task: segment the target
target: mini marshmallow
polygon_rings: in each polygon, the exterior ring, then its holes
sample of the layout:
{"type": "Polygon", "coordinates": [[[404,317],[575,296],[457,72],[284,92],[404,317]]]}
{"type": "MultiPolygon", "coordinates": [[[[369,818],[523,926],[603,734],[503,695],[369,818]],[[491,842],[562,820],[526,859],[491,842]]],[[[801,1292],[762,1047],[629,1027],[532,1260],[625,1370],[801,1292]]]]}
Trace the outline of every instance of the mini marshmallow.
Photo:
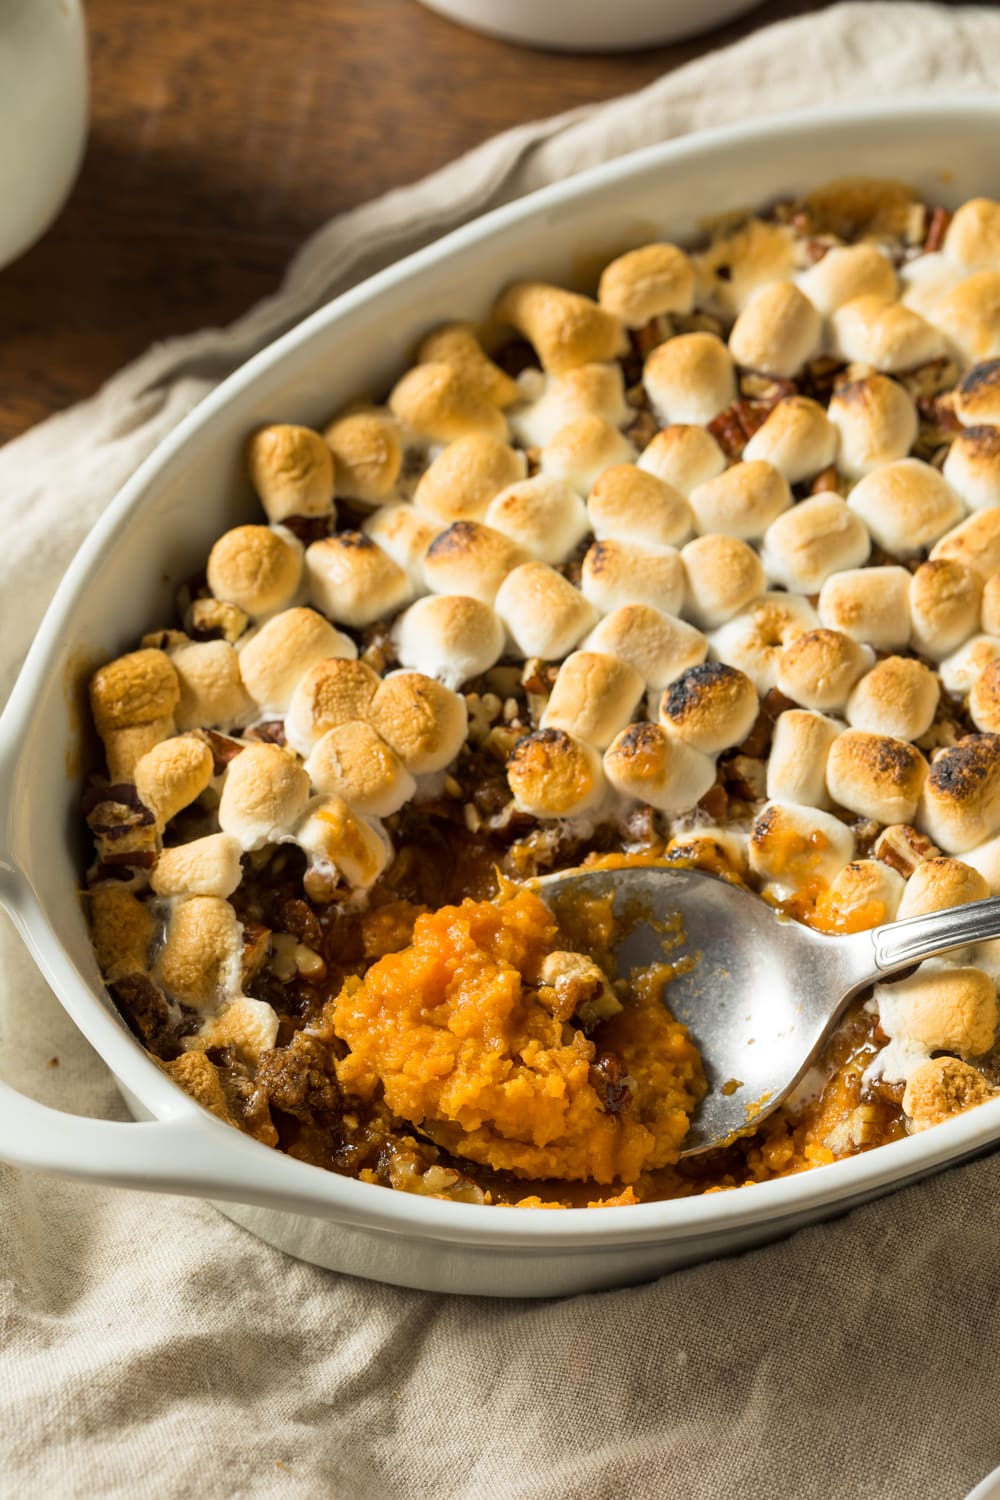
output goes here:
{"type": "Polygon", "coordinates": [[[1000,660],[994,659],[972,683],[968,703],[969,714],[976,728],[985,733],[1000,734],[1000,660]]]}
{"type": "Polygon", "coordinates": [[[429,547],[442,528],[438,523],[429,519],[409,503],[383,505],[375,509],[363,525],[363,533],[378,545],[407,574],[413,593],[420,594],[426,592],[423,570],[423,560],[429,547]]]}
{"type": "Polygon", "coordinates": [[[940,331],[910,306],[875,295],[865,295],[849,302],[837,309],[830,318],[833,352],[846,362],[862,364],[886,374],[912,369],[945,354],[945,344],[940,331]]]}
{"type": "Polygon", "coordinates": [[[927,316],[944,335],[951,347],[964,364],[971,365],[1000,356],[1000,270],[985,270],[969,275],[941,297],[927,316]]]}
{"type": "Polygon", "coordinates": [[[738,462],[715,478],[697,486],[691,494],[690,501],[698,534],[724,534],[751,541],[760,539],[773,521],[792,505],[792,496],[787,481],[777,468],[766,461],[738,462]]]}
{"type": "Polygon", "coordinates": [[[412,599],[413,587],[407,572],[381,547],[362,531],[344,531],[312,543],[306,551],[306,565],[311,603],[337,622],[356,628],[362,628],[396,611],[412,599]]]}
{"type": "Polygon", "coordinates": [[[474,434],[484,434],[505,440],[508,430],[506,418],[498,407],[477,393],[451,365],[438,361],[415,365],[405,374],[390,393],[388,404],[394,416],[420,440],[446,443],[474,434]]]}
{"type": "Polygon", "coordinates": [[[1000,894],[1000,836],[995,836],[963,852],[963,863],[980,874],[986,883],[990,895],[1000,894]]]}
{"type": "Polygon", "coordinates": [[[940,252],[926,252],[901,266],[899,274],[904,290],[901,299],[905,305],[913,308],[928,320],[945,294],[963,279],[963,271],[940,252]]]}
{"type": "Polygon", "coordinates": [[[693,517],[689,504],[682,494],[667,482],[631,464],[622,464],[606,470],[595,483],[586,504],[590,527],[598,541],[613,540],[648,548],[673,548],[685,542],[693,530],[693,517]]]}
{"type": "Polygon", "coordinates": [[[459,521],[453,523],[435,538],[424,557],[424,576],[432,592],[439,594],[463,594],[492,605],[503,580],[527,558],[525,552],[506,535],[479,522],[459,521]]]}
{"type": "Polygon", "coordinates": [[[919,865],[907,881],[898,914],[898,919],[921,916],[988,898],[991,890],[982,875],[968,864],[943,856],[926,859],[919,865]]]}
{"type": "Polygon", "coordinates": [[[1000,432],[994,426],[971,426],[959,433],[950,446],[942,468],[943,477],[969,510],[978,511],[1000,505],[1000,432]]]}
{"type": "Polygon", "coordinates": [[[851,479],[860,478],[881,465],[906,457],[917,438],[918,418],[913,400],[905,389],[887,376],[876,374],[863,379],[843,384],[837,388],[828,406],[828,417],[840,433],[838,468],[851,479]]]}
{"type": "Polygon", "coordinates": [[[559,429],[542,450],[540,461],[541,474],[567,483],[582,496],[586,496],[602,474],[612,467],[630,462],[636,455],[635,449],[625,436],[602,417],[592,415],[577,418],[559,429]]]}
{"type": "Polygon", "coordinates": [[[294,516],[334,515],[334,463],[330,449],[319,434],[309,428],[287,424],[274,424],[257,430],[248,441],[247,456],[250,477],[270,522],[278,523],[294,516]]]}
{"type": "Polygon", "coordinates": [[[398,421],[387,411],[371,408],[345,412],[328,425],[323,434],[324,440],[332,454],[337,494],[367,504],[380,504],[392,494],[401,470],[402,448],[398,421]]]}
{"type": "Polygon", "coordinates": [[[172,719],[179,700],[180,690],[175,669],[165,652],[153,649],[143,649],[117,658],[98,669],[89,683],[90,704],[97,732],[105,739],[115,732],[172,719]]]}
{"type": "Polygon", "coordinates": [[[984,583],[1000,569],[1000,507],[975,512],[943,536],[936,544],[931,553],[932,559],[947,558],[966,564],[984,583]]]}
{"type": "Polygon", "coordinates": [[[784,398],[778,402],[744,448],[742,456],[744,461],[767,461],[782,473],[789,484],[795,484],[815,476],[835,462],[840,438],[838,430],[828,418],[822,406],[807,397],[795,395],[784,398]]]}
{"type": "Polygon", "coordinates": [[[822,327],[820,314],[803,292],[791,282],[778,281],[768,284],[756,291],[736,320],[729,337],[729,350],[738,365],[778,378],[791,378],[798,374],[806,362],[819,352],[822,327]]]}
{"type": "Polygon", "coordinates": [[[682,621],[644,604],[625,605],[605,617],[584,641],[583,650],[605,652],[626,661],[638,671],[649,688],[662,689],[690,667],[700,664],[707,656],[708,642],[700,632],[682,621]]]}
{"type": "Polygon", "coordinates": [[[481,398],[503,408],[513,404],[521,397],[517,383],[489,358],[478,339],[473,325],[465,321],[441,326],[425,337],[418,348],[417,357],[419,363],[440,362],[451,366],[468,389],[481,398]]]}
{"type": "Polygon", "coordinates": [[[830,747],[842,728],[835,721],[821,714],[801,709],[786,709],[776,720],[767,767],[767,796],[770,801],[826,808],[830,807],[825,778],[826,763],[830,747]]]}
{"type": "Polygon", "coordinates": [[[685,575],[680,555],[674,548],[653,552],[615,540],[594,541],[583,559],[581,578],[581,591],[600,613],[607,614],[627,604],[647,604],[667,614],[678,614],[684,597],[685,575]]]}
{"type": "Polygon", "coordinates": [[[291,533],[262,526],[244,525],[226,532],[213,545],[207,562],[207,579],[209,587],[216,598],[235,604],[254,620],[286,608],[298,591],[302,577],[303,553],[301,545],[291,533]]]}
{"type": "Polygon", "coordinates": [[[798,277],[798,285],[823,317],[828,317],[845,304],[863,297],[878,297],[880,301],[893,299],[897,293],[897,278],[890,260],[875,244],[862,243],[848,246],[833,246],[813,265],[798,277]]]}
{"type": "Polygon", "coordinates": [[[363,661],[341,658],[319,661],[302,676],[295,687],[285,718],[285,733],[288,744],[303,757],[307,756],[321,736],[331,729],[353,720],[367,718],[371,704],[380,682],[378,675],[363,661]]]}
{"type": "Polygon", "coordinates": [[[107,731],[103,737],[109,781],[113,784],[134,782],[136,767],[144,755],[174,734],[176,727],[173,715],[141,725],[107,731]]]}
{"type": "Polygon", "coordinates": [[[1000,422],[1000,359],[991,359],[974,365],[963,375],[956,388],[954,402],[955,413],[966,428],[981,425],[996,427],[1000,422]]]}
{"type": "Polygon", "coordinates": [[[494,315],[498,321],[510,324],[532,344],[544,369],[555,375],[589,363],[611,360],[627,352],[628,341],[620,320],[588,298],[555,286],[534,282],[519,282],[509,287],[496,304],[494,315]]]}
{"type": "Polygon", "coordinates": [[[909,643],[911,628],[909,596],[910,574],[902,566],[880,566],[843,571],[829,578],[821,589],[818,604],[819,617],[825,627],[840,631],[879,650],[888,651],[904,649],[909,643]]]}
{"type": "Polygon", "coordinates": [[[736,400],[737,390],[733,360],[727,348],[715,334],[696,332],[677,336],[656,347],[647,358],[643,370],[643,383],[655,413],[663,425],[674,423],[707,424],[736,400]]]}
{"type": "Polygon", "coordinates": [[[251,698],[264,713],[284,714],[301,677],[318,662],[328,658],[355,658],[358,650],[350,638],[338,631],[321,615],[312,609],[296,607],[275,615],[249,638],[239,651],[239,665],[243,682],[251,698]]]}
{"type": "Polygon", "coordinates": [[[324,794],[338,794],[359,812],[377,817],[386,817],[399,810],[414,794],[417,784],[395,753],[370,724],[359,719],[327,731],[314,746],[305,764],[305,770],[315,791],[324,794]]]}
{"type": "Polygon", "coordinates": [[[874,654],[869,647],[860,644],[843,632],[822,628],[800,633],[780,654],[775,685],[782,694],[808,709],[838,713],[842,711],[856,682],[872,665],[874,654]]]}
{"type": "Polygon", "coordinates": [[[867,859],[849,862],[836,876],[818,903],[819,930],[850,932],[873,928],[897,919],[897,912],[906,884],[897,871],[878,860],[867,859]]]}
{"type": "Polygon", "coordinates": [[[722,662],[706,662],[685,671],[668,686],[661,701],[659,715],[661,724],[692,748],[710,756],[743,742],[753,727],[759,712],[759,701],[753,684],[743,672],[722,662]]]}
{"type": "Polygon", "coordinates": [[[175,713],[177,725],[180,730],[218,726],[229,726],[246,722],[251,713],[251,700],[242,680],[240,654],[224,640],[188,643],[170,653],[180,687],[180,697],[175,713]]]}
{"type": "Polygon", "coordinates": [[[598,298],[599,304],[629,328],[640,328],[655,318],[671,313],[690,314],[694,305],[694,269],[688,256],[678,246],[668,243],[654,243],[635,249],[616,258],[605,267],[600,279],[598,298]]]}
{"type": "Polygon", "coordinates": [[[993,574],[982,587],[982,599],[981,622],[983,631],[989,635],[1000,636],[1000,574],[993,574]]]}
{"type": "Polygon", "coordinates": [[[995,1092],[986,1079],[976,1068],[961,1059],[945,1055],[929,1058],[909,1071],[902,1099],[902,1110],[909,1119],[911,1132],[919,1132],[978,1105],[993,1097],[995,1092]]]}
{"type": "Polygon", "coordinates": [[[640,722],[632,724],[620,733],[608,748],[604,758],[604,769],[610,784],[622,796],[635,799],[668,814],[677,814],[690,811],[715,783],[715,761],[656,724],[640,722]]]}
{"type": "Polygon", "coordinates": [[[368,890],[388,866],[392,857],[392,846],[381,826],[359,815],[337,794],[312,799],[294,829],[293,839],[306,854],[311,867],[323,871],[336,870],[353,890],[368,890]]]}
{"type": "Polygon", "coordinates": [[[920,752],[903,740],[857,729],[848,729],[835,740],[829,750],[826,773],[828,791],[835,803],[860,816],[884,824],[912,823],[928,770],[927,764],[920,752]]]}
{"type": "Polygon", "coordinates": [[[937,846],[948,854],[961,855],[976,848],[1000,829],[1000,739],[992,735],[973,735],[964,738],[935,757],[925,785],[916,824],[937,846]]]}
{"type": "Polygon", "coordinates": [[[234,998],[221,1013],[206,1017],[198,1033],[184,1037],[182,1043],[187,1052],[205,1051],[223,1048],[231,1048],[250,1064],[257,1064],[264,1053],[274,1048],[278,1033],[278,1017],[270,1004],[241,995],[234,998]]]}
{"type": "Polygon", "coordinates": [[[565,818],[593,812],[605,798],[606,786],[600,756],[594,747],[558,728],[547,727],[524,737],[516,743],[507,761],[507,777],[516,807],[523,812],[540,819],[565,818]]]}
{"type": "Polygon", "coordinates": [[[153,814],[160,828],[201,795],[212,781],[214,763],[210,748],[202,739],[186,734],[168,739],[149,750],[138,762],[135,769],[135,787],[140,800],[153,814]]]}
{"type": "Polygon", "coordinates": [[[603,751],[631,719],[642,695],[644,687],[643,679],[633,667],[616,657],[599,652],[577,651],[566,658],[559,670],[547,705],[540,721],[542,729],[556,728],[603,751]]]}
{"type": "Polygon", "coordinates": [[[515,409],[511,414],[511,429],[525,447],[542,447],[566,424],[580,417],[592,415],[600,416],[616,428],[624,425],[632,413],[626,401],[622,370],[618,364],[590,363],[547,378],[541,395],[530,403],[515,409]]]}
{"type": "Polygon", "coordinates": [[[790,226],[751,217],[728,235],[713,239],[705,250],[695,258],[697,304],[730,320],[745,307],[757,289],[771,282],[791,279],[796,269],[796,237],[790,226]]]}
{"type": "Polygon", "coordinates": [[[136,897],[128,888],[118,881],[109,881],[92,887],[87,894],[91,937],[101,974],[109,984],[133,974],[147,971],[149,953],[155,937],[156,925],[150,906],[136,897]]]}
{"type": "Polygon", "coordinates": [[[953,652],[977,630],[980,622],[980,599],[982,587],[977,576],[963,564],[946,559],[923,562],[912,577],[909,588],[913,648],[934,661],[940,661],[953,652]]]}
{"type": "Polygon", "coordinates": [[[454,760],[464,744],[468,725],[465,699],[441,683],[419,672],[402,671],[391,674],[382,681],[371,703],[369,714],[370,723],[396,754],[411,775],[418,776],[442,770],[454,760]]]}
{"type": "Polygon", "coordinates": [[[801,889],[830,884],[854,856],[854,838],[849,829],[830,813],[796,804],[769,802],[756,818],[750,835],[749,856],[751,870],[768,885],[776,896],[795,896],[801,889]]]}
{"type": "Polygon", "coordinates": [[[503,651],[505,638],[503,623],[490,606],[468,596],[441,594],[419,600],[395,620],[392,633],[400,664],[439,680],[453,690],[495,665],[503,651]]]}
{"type": "Polygon", "coordinates": [[[946,690],[954,697],[963,698],[970,692],[975,682],[1000,655],[1000,639],[983,634],[973,636],[954,652],[942,660],[939,666],[940,679],[946,690]]]}
{"type": "Polygon", "coordinates": [[[558,572],[539,560],[519,565],[505,578],[496,595],[495,607],[519,653],[525,657],[537,656],[546,660],[561,660],[575,647],[597,618],[594,606],[558,572]]]}
{"type": "Polygon", "coordinates": [[[226,770],[218,812],[220,829],[235,836],[243,850],[249,852],[281,839],[289,830],[308,800],[310,790],[308,775],[292,754],[279,746],[267,743],[248,744],[229,764],[226,770]]]}
{"type": "Polygon", "coordinates": [[[763,566],[756,552],[745,542],[736,538],[716,534],[695,538],[682,549],[681,556],[685,571],[685,597],[682,614],[703,630],[714,629],[744,609],[763,594],[766,588],[766,578],[763,566]]]}
{"type": "Polygon", "coordinates": [[[506,536],[526,554],[544,563],[555,564],[562,562],[572,553],[589,528],[584,501],[565,480],[539,475],[518,482],[502,491],[492,500],[486,514],[486,524],[506,536]]]}
{"type": "Polygon", "coordinates": [[[727,467],[725,455],[713,436],[704,428],[697,425],[679,423],[664,428],[653,437],[636,462],[638,469],[650,473],[669,485],[683,496],[689,496],[695,487],[716,477],[727,467]]]}
{"type": "Polygon", "coordinates": [[[801,502],[775,520],[766,531],[761,552],[761,559],[770,583],[785,587],[789,592],[816,595],[828,578],[836,572],[861,567],[870,555],[871,542],[864,521],[836,494],[825,492],[801,502]]]}
{"type": "Polygon", "coordinates": [[[947,259],[966,270],[974,270],[1000,267],[1000,203],[984,197],[969,199],[957,209],[948,227],[941,249],[947,259]]]}
{"type": "Polygon", "coordinates": [[[907,458],[883,466],[861,479],[851,491],[848,504],[863,519],[876,542],[887,551],[901,558],[912,556],[933,544],[961,519],[963,512],[962,502],[934,467],[915,458],[907,458]]]}
{"type": "Polygon", "coordinates": [[[170,916],[165,941],[157,960],[154,976],[171,995],[184,1004],[197,1009],[207,1009],[215,1006],[224,994],[238,992],[240,984],[241,935],[235,911],[227,901],[218,897],[196,895],[177,903],[170,916]]]}
{"type": "Polygon", "coordinates": [[[237,889],[242,877],[241,848],[238,840],[228,834],[219,832],[163,850],[151,874],[151,887],[156,894],[163,897],[194,895],[228,897],[237,889]]]}
{"type": "Polygon", "coordinates": [[[930,1051],[947,1050],[977,1057],[993,1045],[998,1013],[996,990],[992,980],[981,970],[937,959],[925,962],[912,974],[891,984],[876,984],[873,994],[881,1028],[896,1042],[904,1040],[912,1046],[930,1051]]]}
{"type": "Polygon", "coordinates": [[[851,727],[910,741],[917,740],[927,732],[934,720],[940,693],[938,678],[926,665],[911,658],[889,656],[881,660],[856,683],[847,702],[846,719],[851,727]]]}
{"type": "Polygon", "coordinates": [[[782,652],[799,636],[820,624],[814,611],[803,597],[774,592],[764,594],[712,633],[710,638],[713,654],[720,660],[736,667],[748,675],[762,698],[776,685],[782,652]]]}
{"type": "Polygon", "coordinates": [[[523,479],[527,471],[525,456],[500,439],[484,435],[473,435],[450,443],[433,461],[421,477],[414,492],[413,502],[418,510],[443,527],[460,520],[483,521],[490,502],[501,491],[523,479]]]}

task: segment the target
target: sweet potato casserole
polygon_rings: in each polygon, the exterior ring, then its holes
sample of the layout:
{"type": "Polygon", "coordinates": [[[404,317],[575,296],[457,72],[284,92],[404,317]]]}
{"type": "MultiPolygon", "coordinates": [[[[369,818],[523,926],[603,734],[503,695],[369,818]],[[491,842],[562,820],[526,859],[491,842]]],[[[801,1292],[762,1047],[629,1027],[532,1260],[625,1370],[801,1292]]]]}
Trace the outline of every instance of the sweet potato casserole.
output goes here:
{"type": "Polygon", "coordinates": [[[681,861],[742,883],[794,918],[837,934],[1000,892],[1000,203],[972,199],[952,216],[897,184],[853,181],[718,223],[698,250],[646,243],[609,261],[590,295],[532,281],[507,286],[484,327],[458,322],[430,330],[394,388],[335,414],[324,431],[274,424],[248,435],[248,471],[265,515],[225,533],[178,597],[178,617],[94,673],[89,693],[107,770],[89,781],[84,810],[97,847],[86,898],[100,968],[127,1022],[175,1081],[223,1120],[296,1157],[377,1184],[460,1200],[546,1206],[625,1203],[741,1185],[835,1160],[929,1126],[1000,1088],[995,943],[929,962],[853,1004],[805,1085],[754,1134],[704,1158],[677,1159],[706,1082],[695,1042],[669,1012],[669,968],[616,976],[612,919],[597,903],[550,911],[531,878],[596,860],[681,861]]]}

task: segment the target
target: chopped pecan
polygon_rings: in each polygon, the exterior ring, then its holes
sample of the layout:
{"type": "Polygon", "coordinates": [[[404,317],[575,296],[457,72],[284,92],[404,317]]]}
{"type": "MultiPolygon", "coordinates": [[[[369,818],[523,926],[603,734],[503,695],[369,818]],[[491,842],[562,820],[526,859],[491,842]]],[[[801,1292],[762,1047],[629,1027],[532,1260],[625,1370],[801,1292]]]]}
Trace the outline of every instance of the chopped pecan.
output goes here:
{"type": "Polygon", "coordinates": [[[620,1114],[630,1107],[635,1097],[637,1086],[635,1079],[625,1071],[619,1058],[613,1053],[601,1053],[589,1068],[589,1081],[600,1099],[607,1113],[620,1114]]]}
{"type": "Polygon", "coordinates": [[[888,865],[907,879],[924,860],[937,857],[939,851],[929,838],[908,824],[897,824],[886,827],[876,841],[873,848],[873,856],[888,865]]]}
{"type": "Polygon", "coordinates": [[[926,253],[934,253],[940,249],[951,221],[952,214],[942,206],[938,206],[928,213],[926,231],[923,248],[926,253]]]}

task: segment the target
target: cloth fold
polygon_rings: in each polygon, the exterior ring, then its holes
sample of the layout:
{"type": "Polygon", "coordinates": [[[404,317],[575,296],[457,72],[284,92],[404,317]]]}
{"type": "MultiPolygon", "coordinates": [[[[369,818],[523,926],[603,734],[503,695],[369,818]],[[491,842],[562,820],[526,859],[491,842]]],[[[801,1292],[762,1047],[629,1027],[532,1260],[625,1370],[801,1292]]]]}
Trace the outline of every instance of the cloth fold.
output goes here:
{"type": "MultiPolygon", "coordinates": [[[[363,1283],[290,1261],[198,1202],[92,1188],[0,1167],[0,1495],[336,1497],[340,1500],[562,1500],[566,1497],[726,1497],[760,1488],[784,1497],[960,1497],[1000,1460],[996,1389],[1000,1363],[998,1158],[990,1156],[764,1250],[675,1274],[647,1287],[541,1305],[444,1298],[363,1283]]],[[[1000,16],[975,7],[855,2],[773,27],[661,79],[638,94],[509,131],[428,178],[330,222],[300,250],[280,291],[230,326],[157,345],[88,400],[0,450],[0,500],[7,522],[0,571],[0,689],[6,690],[61,573],[86,530],[137,463],[214,384],[279,333],[356,281],[481,212],[623,151],[703,127],[824,102],[995,89],[1000,81],[1000,16]]],[[[126,1118],[112,1081],[4,927],[0,935],[0,1070],[32,1096],[77,1113],[126,1118]]]]}

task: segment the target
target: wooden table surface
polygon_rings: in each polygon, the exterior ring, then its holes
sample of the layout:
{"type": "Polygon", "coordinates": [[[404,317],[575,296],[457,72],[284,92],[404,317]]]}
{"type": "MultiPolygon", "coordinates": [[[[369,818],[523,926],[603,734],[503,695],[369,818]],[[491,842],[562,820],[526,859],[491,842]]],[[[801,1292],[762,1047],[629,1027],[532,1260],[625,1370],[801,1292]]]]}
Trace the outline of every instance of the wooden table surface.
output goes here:
{"type": "Polygon", "coordinates": [[[461,29],[406,0],[87,0],[92,70],[92,130],[81,175],[62,217],[39,244],[0,274],[0,442],[96,389],[104,379],[158,338],[229,320],[274,288],[290,256],[310,232],[335,213],[419,177],[509,125],[635,89],[675,66],[773,20],[823,7],[819,0],[769,0],[736,24],[694,41],[639,54],[562,56],[527,51],[461,29]]]}

